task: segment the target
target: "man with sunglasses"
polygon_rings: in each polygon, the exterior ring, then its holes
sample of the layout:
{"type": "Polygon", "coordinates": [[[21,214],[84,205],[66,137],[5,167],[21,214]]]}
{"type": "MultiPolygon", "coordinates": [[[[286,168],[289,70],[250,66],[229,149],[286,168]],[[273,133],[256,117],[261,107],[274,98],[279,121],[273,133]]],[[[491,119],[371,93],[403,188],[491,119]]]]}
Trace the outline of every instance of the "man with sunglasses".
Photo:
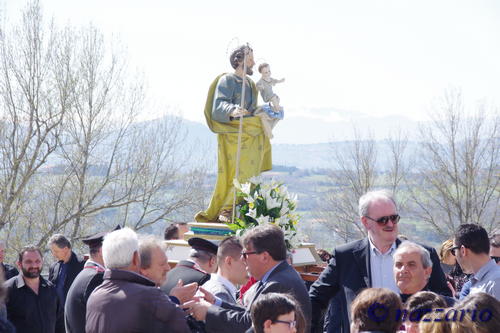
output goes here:
{"type": "Polygon", "coordinates": [[[486,230],[477,224],[461,224],[455,234],[454,245],[449,251],[456,256],[457,261],[464,272],[473,274],[469,282],[470,288],[469,295],[479,292],[486,292],[500,300],[500,266],[496,264],[495,260],[490,257],[490,242],[486,230]]]}
{"type": "MultiPolygon", "coordinates": [[[[351,315],[349,309],[352,302],[358,293],[365,288],[387,288],[399,294],[399,290],[393,276],[393,254],[402,241],[397,238],[400,217],[397,212],[396,202],[390,193],[386,191],[371,191],[362,196],[359,201],[359,209],[360,219],[369,237],[338,247],[334,250],[333,257],[316,282],[310,287],[309,294],[312,305],[312,332],[323,332],[322,321],[324,311],[328,306],[328,313],[325,317],[325,327],[327,332],[350,332],[351,315]]],[[[431,274],[427,285],[427,289],[442,295],[451,296],[435,249],[423,246],[429,251],[434,269],[431,274]]]]}
{"type": "Polygon", "coordinates": [[[202,288],[199,289],[205,294],[205,300],[188,302],[184,304],[197,320],[205,320],[206,326],[206,332],[229,333],[244,332],[250,328],[252,323],[250,310],[254,302],[264,295],[273,292],[290,294],[295,298],[300,306],[306,320],[306,332],[309,332],[309,325],[311,317],[311,307],[305,284],[298,273],[286,261],[286,246],[282,230],[274,225],[264,225],[253,228],[244,234],[242,241],[243,249],[241,255],[246,265],[248,273],[257,280],[257,287],[253,296],[246,305],[242,307],[216,299],[213,295],[202,288]]]}

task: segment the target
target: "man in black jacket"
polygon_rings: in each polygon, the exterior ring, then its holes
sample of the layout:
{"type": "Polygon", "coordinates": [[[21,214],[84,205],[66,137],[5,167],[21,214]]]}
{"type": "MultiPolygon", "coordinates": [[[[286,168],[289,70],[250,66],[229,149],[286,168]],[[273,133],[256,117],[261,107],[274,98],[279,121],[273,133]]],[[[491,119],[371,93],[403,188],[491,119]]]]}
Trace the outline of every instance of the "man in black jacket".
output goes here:
{"type": "Polygon", "coordinates": [[[188,244],[192,247],[190,254],[189,259],[179,261],[175,268],[169,271],[166,283],[160,288],[169,296],[173,288],[177,286],[179,280],[182,280],[183,286],[195,282],[199,285],[201,285],[210,279],[210,274],[215,272],[217,269],[217,265],[216,258],[218,246],[210,241],[197,237],[193,237],[188,240],[188,244]]]}
{"type": "MultiPolygon", "coordinates": [[[[312,305],[312,326],[313,332],[323,332],[322,319],[325,310],[332,300],[328,314],[325,320],[327,332],[350,332],[350,305],[356,296],[362,289],[370,287],[385,287],[399,294],[399,290],[393,277],[393,254],[401,242],[397,237],[399,217],[395,201],[390,193],[386,191],[372,191],[362,196],[359,201],[359,212],[361,222],[368,233],[368,237],[339,247],[334,250],[333,257],[316,282],[310,287],[309,294],[312,305]]],[[[430,276],[427,289],[442,295],[451,296],[435,250],[427,247],[434,267],[430,276]]]]}
{"type": "Polygon", "coordinates": [[[65,305],[65,325],[67,333],[85,333],[86,307],[88,299],[93,290],[103,282],[103,277],[105,269],[102,254],[102,242],[107,232],[102,232],[81,240],[89,246],[90,258],[86,262],[82,271],[77,276],[73,282],[68,292],[65,305]]]}
{"type": "Polygon", "coordinates": [[[49,279],[56,287],[57,293],[64,305],[66,296],[73,281],[81,270],[83,269],[84,261],[79,259],[71,249],[71,243],[63,234],[54,234],[49,240],[48,244],[53,255],[58,261],[49,267],[49,279]]]}
{"type": "Polygon", "coordinates": [[[43,259],[40,251],[37,247],[31,246],[25,246],[19,254],[18,267],[22,270],[20,274],[10,279],[5,283],[8,293],[6,304],[8,319],[15,327],[17,333],[64,333],[64,323],[62,305],[54,287],[50,282],[45,280],[40,274],[43,266],[43,259]]]}

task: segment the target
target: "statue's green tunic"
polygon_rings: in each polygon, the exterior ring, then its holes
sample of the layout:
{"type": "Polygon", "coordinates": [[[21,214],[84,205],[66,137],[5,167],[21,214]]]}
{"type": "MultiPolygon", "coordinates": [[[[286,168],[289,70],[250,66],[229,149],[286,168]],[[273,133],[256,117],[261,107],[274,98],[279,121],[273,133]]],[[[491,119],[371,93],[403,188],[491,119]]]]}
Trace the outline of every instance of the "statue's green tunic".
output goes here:
{"type": "MultiPolygon", "coordinates": [[[[216,185],[208,208],[204,211],[197,213],[194,218],[198,222],[216,222],[222,209],[231,209],[233,200],[234,192],[233,180],[235,176],[236,166],[236,157],[238,137],[239,119],[231,120],[229,116],[231,106],[230,101],[226,104],[226,115],[222,115],[219,111],[214,111],[214,101],[218,102],[215,96],[221,92],[216,89],[221,89],[219,82],[226,74],[221,74],[216,78],[210,86],[204,111],[207,123],[212,132],[217,133],[218,149],[218,169],[216,185]]],[[[251,116],[243,118],[243,127],[241,145],[239,175],[238,179],[240,183],[245,183],[248,179],[272,168],[271,145],[269,139],[264,133],[260,118],[251,116]]],[[[251,89],[246,91],[247,95],[251,90],[251,98],[246,98],[250,105],[245,105],[246,109],[253,112],[256,108],[258,93],[254,82],[247,77],[251,89]]],[[[235,101],[241,92],[233,89],[233,96],[228,96],[235,101]]],[[[226,75],[234,80],[233,74],[226,75]]],[[[217,110],[224,107],[216,105],[217,110]]]]}

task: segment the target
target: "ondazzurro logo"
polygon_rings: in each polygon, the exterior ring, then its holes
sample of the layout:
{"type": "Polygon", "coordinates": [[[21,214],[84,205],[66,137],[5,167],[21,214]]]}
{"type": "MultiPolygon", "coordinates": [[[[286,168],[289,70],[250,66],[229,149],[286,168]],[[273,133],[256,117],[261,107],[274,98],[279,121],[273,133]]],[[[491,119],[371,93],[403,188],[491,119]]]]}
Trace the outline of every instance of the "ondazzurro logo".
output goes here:
{"type": "Polygon", "coordinates": [[[391,311],[386,305],[375,302],[367,310],[368,317],[373,321],[378,323],[389,320],[418,322],[422,321],[426,322],[457,321],[463,321],[465,316],[470,316],[471,321],[476,321],[487,322],[492,319],[493,315],[492,311],[489,309],[484,309],[480,310],[476,309],[465,309],[457,310],[452,308],[446,309],[440,308],[426,309],[428,308],[419,309],[409,312],[405,309],[399,309],[391,311]],[[433,316],[427,316],[424,318],[425,314],[435,313],[433,316]],[[389,318],[393,312],[393,318],[389,318]]]}

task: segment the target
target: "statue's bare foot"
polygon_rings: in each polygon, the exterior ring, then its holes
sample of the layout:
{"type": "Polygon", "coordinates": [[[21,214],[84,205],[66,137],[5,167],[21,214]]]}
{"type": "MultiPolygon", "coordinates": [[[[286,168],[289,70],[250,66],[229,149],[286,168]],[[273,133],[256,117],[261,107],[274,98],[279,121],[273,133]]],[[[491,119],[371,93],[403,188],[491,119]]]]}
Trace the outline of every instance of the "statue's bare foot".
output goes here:
{"type": "Polygon", "coordinates": [[[230,209],[222,209],[218,218],[218,222],[223,223],[229,223],[231,222],[232,214],[232,210],[230,209]]]}

